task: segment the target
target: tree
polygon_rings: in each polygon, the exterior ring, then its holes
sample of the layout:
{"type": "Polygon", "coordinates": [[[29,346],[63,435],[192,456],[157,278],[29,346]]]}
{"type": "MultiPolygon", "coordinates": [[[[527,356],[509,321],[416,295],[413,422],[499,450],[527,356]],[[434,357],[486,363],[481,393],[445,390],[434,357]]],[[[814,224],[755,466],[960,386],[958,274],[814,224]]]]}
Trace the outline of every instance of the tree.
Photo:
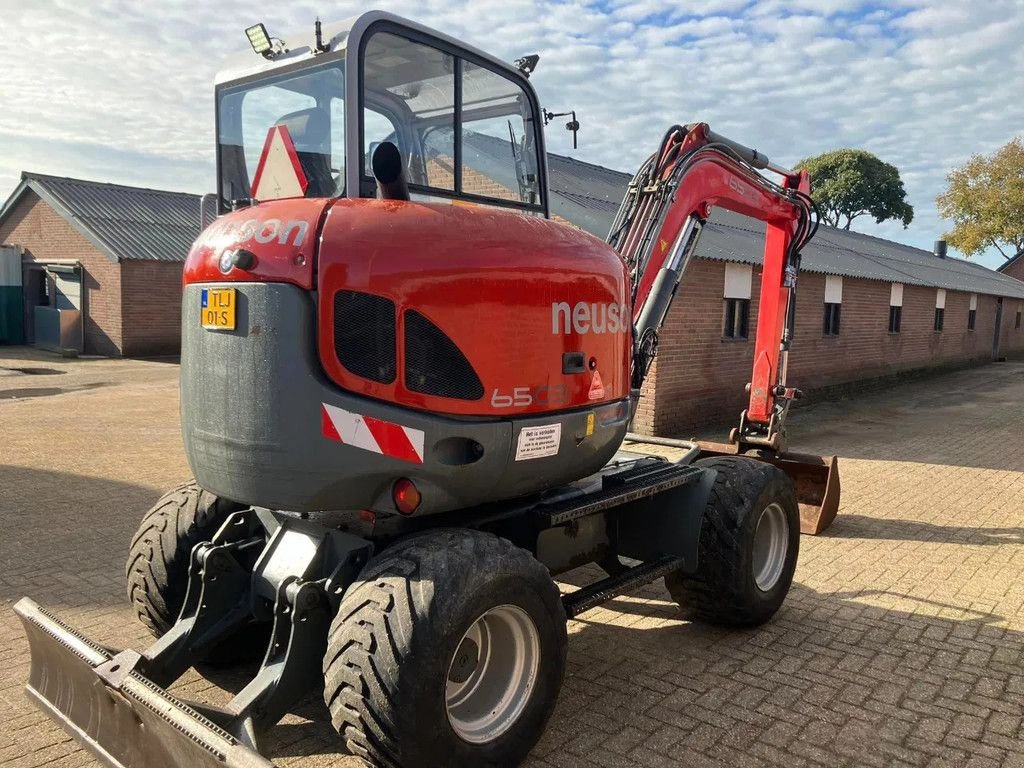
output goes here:
{"type": "Polygon", "coordinates": [[[796,168],[807,170],[811,177],[811,195],[821,211],[822,219],[830,225],[849,230],[853,220],[863,215],[871,215],[877,223],[890,219],[900,220],[905,227],[912,221],[914,213],[912,206],[906,202],[906,193],[897,168],[866,151],[854,149],[839,149],[800,161],[796,168]]]}
{"type": "Polygon", "coordinates": [[[950,172],[947,179],[949,185],[947,191],[936,199],[940,215],[955,222],[953,229],[944,235],[948,242],[967,256],[971,256],[993,246],[1007,259],[1024,249],[1024,141],[1017,137],[991,155],[974,154],[965,165],[950,172]]]}

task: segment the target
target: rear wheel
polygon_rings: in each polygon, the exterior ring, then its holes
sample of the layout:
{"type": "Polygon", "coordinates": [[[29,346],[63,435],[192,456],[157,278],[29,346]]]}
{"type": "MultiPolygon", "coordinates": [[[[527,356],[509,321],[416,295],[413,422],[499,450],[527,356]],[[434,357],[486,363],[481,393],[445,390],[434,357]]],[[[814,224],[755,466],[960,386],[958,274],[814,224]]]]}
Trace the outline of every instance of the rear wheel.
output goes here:
{"type": "Polygon", "coordinates": [[[345,594],[331,629],[324,665],[325,697],[334,724],[352,752],[379,766],[508,766],[520,763],[540,736],[556,700],[564,672],[567,645],[566,618],[557,588],[544,566],[525,551],[496,536],[475,531],[446,529],[415,535],[392,546],[370,562],[345,594]]]}
{"type": "Polygon", "coordinates": [[[788,593],[796,567],[799,547],[799,513],[793,484],[783,471],[770,464],[743,457],[715,457],[694,463],[717,471],[701,530],[698,569],[696,574],[674,573],[665,578],[666,586],[686,617],[724,626],[753,626],[766,622],[778,610],[788,593]]]}
{"type": "Polygon", "coordinates": [[[165,494],[145,515],[132,541],[126,565],[126,573],[128,597],[140,621],[157,637],[161,636],[176,622],[185,599],[191,553],[197,543],[210,540],[229,515],[243,507],[203,490],[193,481],[188,481],[165,494]]]}

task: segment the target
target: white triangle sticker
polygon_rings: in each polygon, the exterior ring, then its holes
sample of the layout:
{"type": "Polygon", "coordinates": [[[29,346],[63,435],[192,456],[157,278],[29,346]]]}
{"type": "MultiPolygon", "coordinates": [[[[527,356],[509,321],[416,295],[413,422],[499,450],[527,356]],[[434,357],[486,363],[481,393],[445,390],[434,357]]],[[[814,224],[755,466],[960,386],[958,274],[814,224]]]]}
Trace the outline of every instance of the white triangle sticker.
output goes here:
{"type": "Polygon", "coordinates": [[[588,395],[588,400],[597,400],[605,398],[605,391],[602,380],[598,371],[595,370],[588,395]]]}
{"type": "Polygon", "coordinates": [[[258,201],[297,197],[303,197],[308,186],[308,181],[304,173],[288,129],[284,126],[274,126],[269,131],[252,184],[252,197],[258,201]]]}

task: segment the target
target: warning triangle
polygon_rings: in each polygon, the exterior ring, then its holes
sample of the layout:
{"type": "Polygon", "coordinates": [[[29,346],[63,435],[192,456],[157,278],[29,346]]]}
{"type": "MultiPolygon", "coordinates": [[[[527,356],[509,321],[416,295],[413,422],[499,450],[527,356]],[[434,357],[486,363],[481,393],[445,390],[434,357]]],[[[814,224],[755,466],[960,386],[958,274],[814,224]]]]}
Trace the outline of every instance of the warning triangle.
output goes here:
{"type": "Polygon", "coordinates": [[[258,201],[296,197],[303,197],[308,186],[308,181],[300,163],[293,141],[287,127],[278,125],[271,128],[268,132],[266,140],[252,184],[252,197],[258,201]]]}
{"type": "Polygon", "coordinates": [[[595,370],[589,392],[588,397],[589,400],[597,400],[605,398],[605,391],[602,380],[598,371],[595,370]]]}

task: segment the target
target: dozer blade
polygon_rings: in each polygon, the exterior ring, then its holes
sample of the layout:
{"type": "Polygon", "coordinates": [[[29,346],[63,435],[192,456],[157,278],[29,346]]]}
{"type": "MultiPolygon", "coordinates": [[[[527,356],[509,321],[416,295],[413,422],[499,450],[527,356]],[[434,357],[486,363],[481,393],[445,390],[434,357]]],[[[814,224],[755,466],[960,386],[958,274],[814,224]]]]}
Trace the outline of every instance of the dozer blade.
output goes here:
{"type": "MultiPolygon", "coordinates": [[[[775,453],[765,450],[751,457],[778,466],[793,480],[797,495],[801,521],[801,534],[818,535],[831,524],[838,512],[840,493],[840,483],[837,458],[787,452],[775,453]]],[[[701,458],[739,454],[736,445],[706,442],[698,442],[701,458]]]]}
{"type": "Polygon", "coordinates": [[[129,650],[114,657],[26,597],[13,607],[25,626],[31,653],[31,669],[26,691],[38,706],[108,767],[120,768],[273,768],[273,764],[133,669],[140,656],[129,650]]]}

